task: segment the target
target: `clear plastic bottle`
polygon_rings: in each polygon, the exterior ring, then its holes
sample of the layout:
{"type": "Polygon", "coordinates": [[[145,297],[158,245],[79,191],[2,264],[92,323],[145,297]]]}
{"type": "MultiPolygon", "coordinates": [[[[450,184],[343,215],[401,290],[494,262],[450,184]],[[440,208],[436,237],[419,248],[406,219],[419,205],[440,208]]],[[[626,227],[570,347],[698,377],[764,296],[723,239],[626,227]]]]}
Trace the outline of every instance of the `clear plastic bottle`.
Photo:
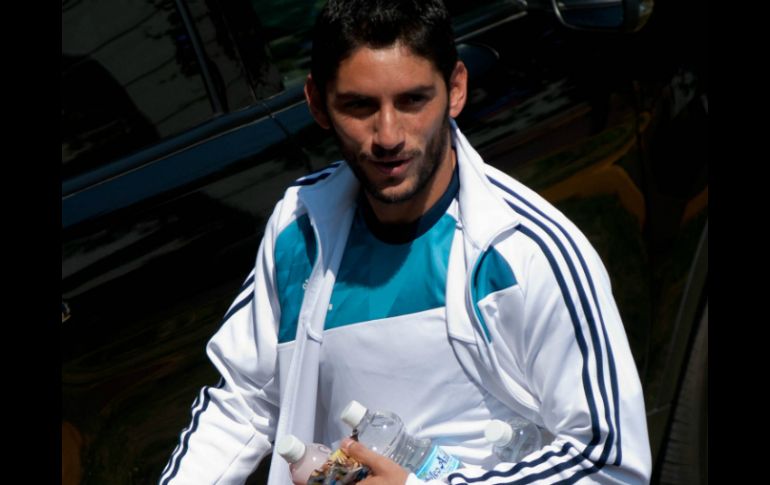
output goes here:
{"type": "Polygon", "coordinates": [[[371,411],[356,401],[351,401],[342,412],[341,420],[357,431],[358,440],[369,448],[391,459],[413,473],[422,480],[429,480],[439,478],[461,467],[462,463],[435,444],[429,439],[418,439],[408,434],[400,417],[389,411],[371,411]]]}
{"type": "Polygon", "coordinates": [[[276,445],[276,450],[290,465],[292,480],[295,485],[307,485],[307,482],[314,470],[320,468],[327,460],[332,451],[327,447],[321,444],[312,443],[307,445],[293,435],[287,435],[279,439],[276,445]]]}
{"type": "Polygon", "coordinates": [[[485,439],[492,444],[494,453],[501,461],[513,463],[518,462],[527,455],[541,448],[547,438],[547,432],[528,420],[521,417],[516,417],[507,421],[493,420],[488,424],[485,430],[485,439]]]}

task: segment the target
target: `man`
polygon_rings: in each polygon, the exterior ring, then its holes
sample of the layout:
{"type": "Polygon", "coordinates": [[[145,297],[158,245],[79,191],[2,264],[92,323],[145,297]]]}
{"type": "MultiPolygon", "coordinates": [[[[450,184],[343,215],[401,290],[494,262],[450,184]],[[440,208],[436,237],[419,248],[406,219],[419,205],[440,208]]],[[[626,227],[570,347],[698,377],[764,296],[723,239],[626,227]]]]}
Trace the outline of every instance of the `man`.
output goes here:
{"type": "MultiPolygon", "coordinates": [[[[584,236],[563,215],[535,193],[483,162],[452,121],[464,108],[467,86],[467,69],[457,58],[447,12],[439,0],[331,0],[320,14],[315,31],[312,66],[304,91],[314,119],[336,137],[346,161],[300,180],[285,193],[268,222],[255,267],[217,334],[210,340],[207,353],[223,377],[216,388],[204,388],[194,406],[192,424],[184,431],[160,483],[241,483],[271,450],[271,441],[291,433],[306,442],[337,443],[351,433],[338,416],[352,398],[372,408],[396,411],[412,432],[433,439],[465,465],[443,478],[450,483],[645,483],[650,477],[650,452],[640,383],[603,264],[584,236]],[[498,463],[482,436],[488,420],[524,416],[555,435],[554,441],[517,464],[498,463]]],[[[346,438],[340,446],[373,469],[365,484],[417,484],[421,480],[389,460],[346,438]]],[[[286,461],[273,455],[269,484],[290,483],[286,461]]]]}

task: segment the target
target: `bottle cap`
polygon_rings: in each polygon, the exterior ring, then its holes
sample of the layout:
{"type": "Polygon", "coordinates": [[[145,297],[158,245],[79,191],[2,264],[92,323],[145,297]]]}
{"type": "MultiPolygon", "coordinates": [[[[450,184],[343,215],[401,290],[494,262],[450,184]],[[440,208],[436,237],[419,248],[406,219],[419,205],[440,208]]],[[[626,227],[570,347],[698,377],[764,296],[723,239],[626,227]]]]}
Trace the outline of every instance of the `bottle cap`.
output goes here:
{"type": "Polygon", "coordinates": [[[352,428],[356,428],[360,424],[367,412],[367,408],[357,401],[353,400],[344,409],[341,414],[341,420],[352,428]]]}
{"type": "Polygon", "coordinates": [[[513,439],[513,431],[510,425],[500,420],[492,420],[487,426],[484,433],[486,440],[496,446],[503,446],[508,444],[513,439]]]}
{"type": "Polygon", "coordinates": [[[306,449],[305,444],[295,436],[290,434],[282,437],[276,444],[276,452],[283,457],[288,463],[292,464],[297,462],[304,456],[306,449]]]}

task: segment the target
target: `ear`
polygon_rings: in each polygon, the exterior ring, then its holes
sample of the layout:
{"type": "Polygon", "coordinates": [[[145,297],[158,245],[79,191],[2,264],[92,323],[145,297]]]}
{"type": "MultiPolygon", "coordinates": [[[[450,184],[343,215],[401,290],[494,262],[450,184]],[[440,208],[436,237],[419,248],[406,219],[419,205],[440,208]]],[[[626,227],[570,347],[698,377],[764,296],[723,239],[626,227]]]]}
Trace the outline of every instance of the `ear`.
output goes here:
{"type": "Polygon", "coordinates": [[[463,61],[458,61],[456,64],[451,76],[448,88],[449,88],[449,113],[452,118],[454,118],[458,116],[464,107],[467,96],[467,85],[468,73],[463,61]]]}
{"type": "Polygon", "coordinates": [[[331,125],[329,119],[323,97],[323,93],[320,92],[311,75],[308,74],[304,88],[304,92],[309,109],[316,122],[324,129],[329,129],[331,125]]]}

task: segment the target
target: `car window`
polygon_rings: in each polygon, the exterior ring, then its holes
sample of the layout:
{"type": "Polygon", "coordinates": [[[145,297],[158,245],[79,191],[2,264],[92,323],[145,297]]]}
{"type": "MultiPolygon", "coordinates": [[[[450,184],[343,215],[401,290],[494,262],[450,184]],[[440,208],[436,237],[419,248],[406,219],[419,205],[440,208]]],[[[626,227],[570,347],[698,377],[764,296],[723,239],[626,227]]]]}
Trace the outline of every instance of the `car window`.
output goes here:
{"type": "Polygon", "coordinates": [[[62,6],[62,170],[64,178],[80,173],[119,156],[127,154],[198,123],[212,115],[212,109],[189,34],[184,27],[174,2],[152,2],[132,0],[117,3],[100,0],[85,2],[64,0],[62,6]]]}
{"type": "Polygon", "coordinates": [[[217,3],[201,0],[180,3],[170,0],[108,2],[104,0],[85,1],[62,0],[62,178],[68,179],[191,128],[221,112],[253,104],[254,96],[231,40],[219,15],[209,11],[217,3]],[[194,34],[187,28],[183,18],[188,18],[197,26],[194,34]],[[194,39],[200,39],[201,51],[196,53],[194,39]],[[205,73],[201,68],[200,57],[208,64],[205,73]],[[179,5],[187,10],[179,12],[179,5]]]}
{"type": "MultiPolygon", "coordinates": [[[[310,69],[310,57],[312,45],[311,35],[316,16],[327,0],[250,0],[253,15],[260,26],[274,66],[279,71],[283,88],[288,89],[303,83],[310,69]]],[[[469,21],[491,12],[498,12],[502,9],[520,10],[523,3],[519,0],[481,0],[473,2],[450,0],[446,4],[452,16],[454,29],[462,29],[469,21]]]]}
{"type": "Polygon", "coordinates": [[[326,0],[251,0],[250,4],[253,11],[260,23],[274,64],[280,73],[284,88],[303,82],[310,69],[311,33],[315,18],[326,0]]]}
{"type": "Polygon", "coordinates": [[[209,67],[216,70],[215,75],[225,68],[229,72],[222,72],[223,83],[231,109],[241,107],[280,92],[284,89],[283,81],[270,53],[268,42],[269,36],[254,5],[263,3],[249,0],[194,0],[188,2],[210,60],[209,67]],[[250,89],[250,96],[245,99],[243,91],[233,92],[233,88],[240,90],[243,84],[233,82],[233,79],[242,75],[250,89]]]}

